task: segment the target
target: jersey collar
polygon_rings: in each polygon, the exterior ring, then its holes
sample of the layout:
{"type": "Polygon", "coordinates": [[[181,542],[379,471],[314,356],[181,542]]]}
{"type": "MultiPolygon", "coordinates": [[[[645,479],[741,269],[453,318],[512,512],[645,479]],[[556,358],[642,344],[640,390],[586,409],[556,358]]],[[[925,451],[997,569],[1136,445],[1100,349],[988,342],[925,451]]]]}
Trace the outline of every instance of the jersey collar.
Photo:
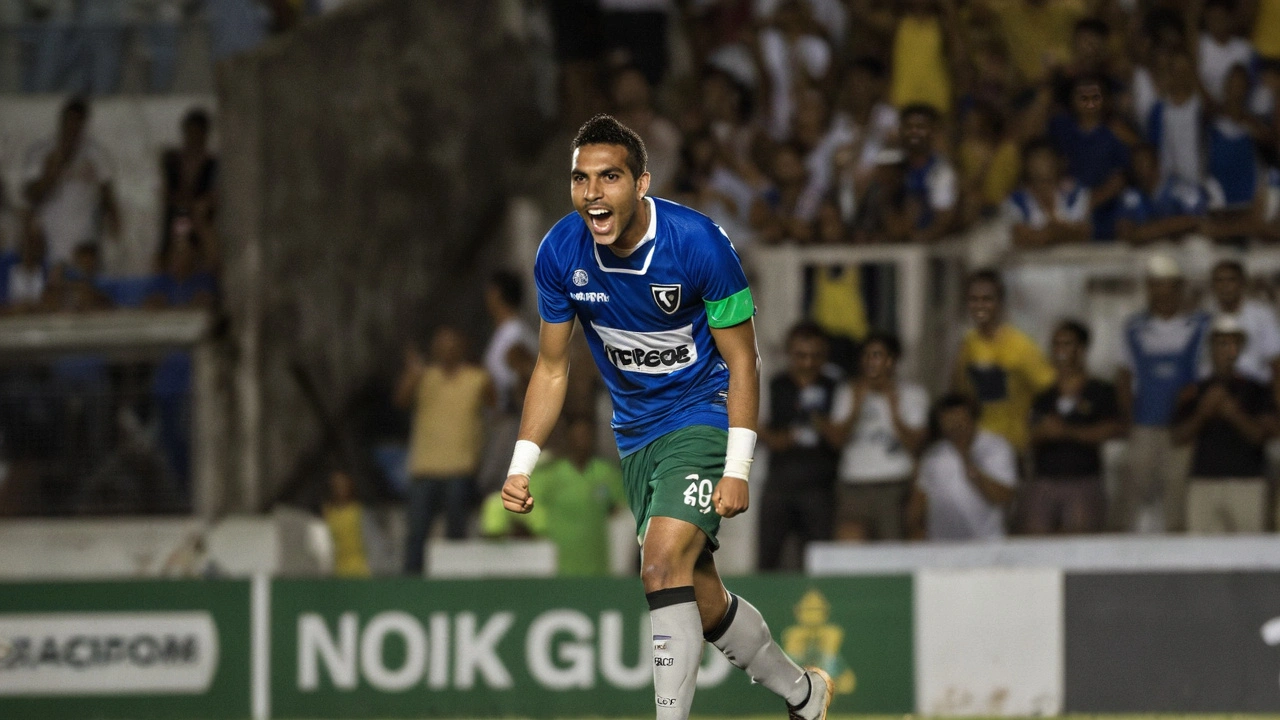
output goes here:
{"type": "MultiPolygon", "coordinates": [[[[593,250],[598,268],[602,271],[608,273],[618,273],[640,275],[646,274],[653,256],[655,246],[650,246],[641,269],[636,270],[624,268],[614,268],[608,267],[603,263],[599,250],[599,245],[593,242],[593,250]]],[[[656,204],[651,197],[644,197],[645,202],[649,205],[650,219],[647,231],[635,248],[636,251],[656,238],[657,224],[657,215],[656,204]]],[[[635,257],[635,251],[628,257],[635,257]]]]}

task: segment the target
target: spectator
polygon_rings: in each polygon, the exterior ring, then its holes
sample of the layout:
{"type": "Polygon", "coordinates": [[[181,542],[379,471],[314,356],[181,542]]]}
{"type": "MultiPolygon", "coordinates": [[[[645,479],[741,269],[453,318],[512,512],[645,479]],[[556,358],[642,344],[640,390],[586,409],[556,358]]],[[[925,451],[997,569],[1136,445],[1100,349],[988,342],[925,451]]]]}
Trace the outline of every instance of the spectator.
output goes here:
{"type": "Polygon", "coordinates": [[[1035,86],[1046,80],[1052,68],[1065,64],[1070,56],[1073,31],[1076,23],[1082,17],[1081,5],[1067,0],[1012,0],[998,6],[997,14],[1003,37],[1025,86],[1035,86]]]}
{"type": "Polygon", "coordinates": [[[1258,0],[1250,4],[1250,9],[1254,10],[1252,42],[1256,51],[1265,62],[1273,63],[1280,60],[1280,0],[1258,0]]]}
{"type": "Polygon", "coordinates": [[[1029,441],[1027,421],[1033,397],[1054,382],[1055,372],[1033,340],[1004,319],[1005,285],[995,270],[979,270],[969,277],[966,288],[969,315],[973,326],[964,336],[954,368],[953,387],[958,391],[975,399],[980,409],[980,424],[983,429],[1003,437],[1019,453],[1026,451],[1029,441]]]}
{"type": "Polygon", "coordinates": [[[120,220],[112,182],[112,169],[106,155],[97,144],[86,136],[86,126],[89,120],[89,107],[84,100],[75,97],[62,108],[57,138],[36,143],[27,151],[25,163],[25,195],[45,234],[49,264],[56,265],[69,261],[75,247],[84,242],[100,240],[99,219],[103,220],[108,236],[118,238],[120,234],[120,220]]]}
{"type": "Polygon", "coordinates": [[[890,94],[893,104],[900,108],[915,104],[931,105],[945,115],[950,112],[953,93],[947,58],[956,51],[958,23],[954,10],[954,0],[905,0],[894,36],[892,54],[892,83],[890,94]],[[953,49],[948,53],[948,38],[953,49]]]}
{"type": "Polygon", "coordinates": [[[858,244],[907,241],[911,236],[913,228],[906,201],[906,174],[903,152],[896,148],[885,148],[876,157],[876,163],[868,185],[857,205],[852,224],[854,242],[858,244]]]}
{"type": "Polygon", "coordinates": [[[715,218],[739,247],[749,245],[753,239],[750,227],[751,214],[760,192],[731,168],[724,151],[711,133],[706,131],[697,131],[685,136],[681,156],[681,170],[673,186],[681,202],[715,218]]]}
{"type": "Polygon", "coordinates": [[[1010,196],[1004,207],[1005,218],[1011,225],[1012,241],[1015,247],[1032,248],[1087,241],[1091,236],[1089,192],[1064,174],[1058,155],[1047,141],[1030,144],[1023,152],[1024,162],[1024,185],[1010,196]]]}
{"type": "Polygon", "coordinates": [[[1101,444],[1123,434],[1114,385],[1089,377],[1085,365],[1090,336],[1087,328],[1075,321],[1065,321],[1054,331],[1051,355],[1057,375],[1057,383],[1036,396],[1032,406],[1031,429],[1033,479],[1026,485],[1023,500],[1024,520],[1022,529],[1031,534],[1099,532],[1104,526],[1106,498],[1102,477],[1101,444]]]}
{"type": "Polygon", "coordinates": [[[537,337],[520,315],[524,291],[523,283],[517,275],[508,271],[498,271],[491,275],[484,294],[485,307],[495,329],[483,356],[483,365],[493,385],[496,405],[487,425],[486,451],[480,464],[478,483],[482,491],[494,490],[505,481],[508,460],[505,451],[516,443],[524,395],[537,353],[537,337]]]}
{"type": "MultiPolygon", "coordinates": [[[[1217,263],[1212,270],[1210,288],[1212,296],[1206,306],[1207,311],[1219,317],[1230,317],[1240,325],[1244,334],[1244,343],[1237,360],[1235,371],[1242,377],[1270,387],[1280,375],[1280,324],[1270,303],[1245,297],[1247,278],[1243,265],[1237,260],[1224,260],[1217,263]]],[[[1203,375],[1211,369],[1205,366],[1203,375]]]]}
{"type": "Polygon", "coordinates": [[[188,111],[181,123],[182,147],[164,151],[161,158],[161,176],[163,180],[163,220],[160,253],[166,253],[173,236],[174,220],[181,214],[187,214],[191,219],[198,244],[203,247],[206,236],[210,234],[217,203],[216,185],[219,161],[209,152],[208,143],[211,122],[207,112],[199,108],[188,111]]]}
{"type": "Polygon", "coordinates": [[[923,447],[928,435],[929,398],[924,388],[916,383],[898,379],[895,367],[901,356],[901,346],[896,336],[873,331],[862,345],[861,373],[856,380],[842,387],[836,397],[830,426],[825,434],[833,446],[843,446],[838,475],[836,538],[842,540],[905,540],[904,512],[911,488],[916,456],[923,447]]]}
{"type": "Polygon", "coordinates": [[[1210,336],[1211,376],[1185,390],[1179,403],[1173,439],[1180,445],[1191,444],[1193,448],[1191,475],[1187,491],[1187,530],[1192,533],[1260,533],[1266,529],[1269,489],[1265,474],[1265,441],[1277,433],[1276,400],[1268,388],[1239,374],[1236,368],[1240,353],[1248,339],[1244,328],[1234,316],[1219,316],[1214,322],[1210,336]]]}
{"type": "Polygon", "coordinates": [[[968,109],[963,117],[958,155],[962,190],[960,194],[964,209],[961,214],[961,226],[971,224],[1006,200],[1015,189],[1022,168],[1017,167],[1019,150],[1006,132],[1003,120],[993,106],[979,103],[968,109]],[[1009,168],[1011,160],[1013,165],[1011,174],[1009,168]]]}
{"type": "Polygon", "coordinates": [[[1202,187],[1178,177],[1162,176],[1157,150],[1149,144],[1140,144],[1133,149],[1131,169],[1132,184],[1121,197],[1121,210],[1116,224],[1118,238],[1133,245],[1141,245],[1160,240],[1175,239],[1198,230],[1203,226],[1208,204],[1208,195],[1202,187]]]}
{"type": "Polygon", "coordinates": [[[1207,179],[1205,183],[1209,197],[1209,208],[1216,215],[1219,211],[1252,213],[1254,203],[1261,191],[1258,138],[1268,132],[1264,124],[1252,115],[1248,109],[1249,83],[1248,73],[1244,66],[1238,65],[1228,70],[1223,83],[1221,110],[1208,125],[1207,179]]]}
{"type": "Polygon", "coordinates": [[[999,540],[1005,536],[1005,508],[1013,501],[1017,476],[1014,449],[1001,437],[977,427],[978,408],[971,398],[958,394],[942,396],[933,409],[933,424],[936,430],[936,439],[921,459],[907,514],[912,537],[926,537],[931,540],[999,540]]]}
{"type": "Polygon", "coordinates": [[[1174,176],[1196,185],[1203,181],[1203,138],[1206,115],[1199,89],[1192,57],[1184,51],[1177,51],[1170,54],[1168,76],[1165,82],[1165,90],[1154,104],[1146,121],[1146,134],[1148,142],[1159,149],[1161,169],[1165,176],[1174,176]]]}
{"type": "MultiPolygon", "coordinates": [[[[769,418],[759,436],[769,450],[768,481],[764,488],[758,540],[758,570],[769,571],[782,569],[787,541],[793,539],[799,543],[800,559],[808,542],[830,540],[833,533],[834,485],[839,454],[838,446],[823,436],[822,430],[829,422],[838,383],[821,372],[827,360],[827,339],[819,327],[809,323],[801,323],[790,330],[787,343],[788,369],[772,378],[769,389],[769,418]]],[[[787,569],[800,570],[798,562],[787,569]]]]}
{"type": "Polygon", "coordinates": [[[366,536],[372,525],[365,508],[356,495],[354,482],[348,473],[340,469],[334,469],[330,475],[329,484],[329,493],[322,507],[322,515],[333,542],[333,576],[351,578],[368,577],[372,575],[366,545],[366,536]]]}
{"type": "Polygon", "coordinates": [[[46,290],[44,301],[45,308],[54,311],[84,312],[109,308],[113,303],[103,290],[100,275],[101,265],[99,249],[95,243],[87,242],[77,247],[73,255],[71,264],[58,267],[54,270],[58,277],[56,282],[51,281],[46,290]]]}
{"type": "Polygon", "coordinates": [[[629,65],[615,72],[612,79],[611,96],[613,104],[613,114],[620,122],[636,131],[644,141],[647,152],[647,167],[651,175],[654,194],[666,197],[666,189],[672,186],[676,178],[681,148],[681,136],[675,124],[658,113],[653,107],[652,90],[646,75],[636,68],[629,65]]]}
{"type": "Polygon", "coordinates": [[[1249,67],[1254,64],[1255,54],[1252,43],[1235,33],[1235,0],[1207,0],[1203,6],[1203,29],[1198,38],[1198,65],[1200,85],[1211,101],[1217,103],[1222,102],[1224,89],[1228,73],[1236,66],[1249,67]]]}
{"type": "Polygon", "coordinates": [[[1148,309],[1130,317],[1125,324],[1122,361],[1115,381],[1122,416],[1133,423],[1129,438],[1129,471],[1123,475],[1117,495],[1114,518],[1115,529],[1126,531],[1137,529],[1142,506],[1153,496],[1162,497],[1164,530],[1181,531],[1185,526],[1185,501],[1188,452],[1174,445],[1171,429],[1177,396],[1181,389],[1194,382],[1208,331],[1209,317],[1205,312],[1183,312],[1184,280],[1179,264],[1167,255],[1156,255],[1150,259],[1146,268],[1148,309]]]}
{"type": "Polygon", "coordinates": [[[572,577],[607,576],[610,571],[609,519],[627,503],[619,467],[595,454],[595,425],[589,418],[579,417],[567,421],[567,454],[540,464],[530,476],[530,491],[537,494],[534,509],[527,515],[517,515],[503,510],[500,494],[491,495],[485,506],[483,534],[489,537],[504,536],[512,533],[516,524],[524,524],[533,536],[549,538],[557,547],[557,571],[559,575],[572,577]]]}
{"type": "Polygon", "coordinates": [[[952,230],[957,214],[958,191],[956,174],[950,163],[935,150],[935,133],[939,118],[938,110],[926,105],[911,105],[901,109],[901,128],[903,149],[906,155],[906,176],[905,185],[907,202],[915,219],[912,241],[928,243],[942,238],[952,230]]]}
{"type": "Polygon", "coordinates": [[[773,140],[781,142],[791,137],[799,87],[806,84],[820,86],[826,82],[833,63],[833,51],[820,26],[814,21],[808,4],[799,0],[783,0],[761,30],[758,37],[760,60],[767,81],[768,115],[766,126],[769,135],[773,140]]]}
{"type": "Polygon", "coordinates": [[[46,246],[43,233],[36,219],[29,219],[25,224],[18,262],[9,266],[6,281],[7,293],[5,299],[6,311],[12,313],[30,312],[39,309],[45,292],[48,274],[46,260],[46,246]]]}
{"type": "Polygon", "coordinates": [[[413,409],[409,470],[412,479],[408,489],[408,529],[403,570],[407,574],[421,574],[424,567],[425,542],[441,509],[445,512],[446,536],[451,539],[462,539],[466,536],[471,496],[483,443],[482,410],[494,402],[493,384],[485,370],[466,361],[466,341],[458,329],[447,325],[438,328],[433,336],[430,365],[412,346],[406,350],[404,369],[397,385],[395,399],[397,406],[413,409]]]}
{"type": "Polygon", "coordinates": [[[160,256],[161,273],[155,277],[145,302],[146,307],[153,309],[168,308],[213,308],[217,293],[217,279],[202,263],[189,218],[179,215],[175,220],[174,238],[166,253],[160,256]]]}
{"type": "Polygon", "coordinates": [[[1105,96],[1116,99],[1124,88],[1124,84],[1112,74],[1112,64],[1110,50],[1110,27],[1100,18],[1088,17],[1076,22],[1073,30],[1072,41],[1072,56],[1070,62],[1055,71],[1053,81],[1055,103],[1063,107],[1070,108],[1072,104],[1072,93],[1075,80],[1084,77],[1096,78],[1103,83],[1105,96]]]}
{"type": "Polygon", "coordinates": [[[773,154],[771,178],[774,185],[761,199],[757,200],[752,213],[752,219],[760,240],[768,244],[777,244],[788,240],[803,243],[809,240],[812,232],[811,221],[801,215],[801,206],[809,175],[804,163],[802,150],[793,143],[778,145],[773,154]]]}
{"type": "Polygon", "coordinates": [[[898,128],[898,113],[885,99],[887,68],[878,58],[864,56],[856,59],[847,72],[840,108],[833,122],[844,144],[833,155],[836,195],[842,219],[851,223],[856,214],[862,197],[872,180],[879,155],[896,135],[898,128]]]}
{"type": "Polygon", "coordinates": [[[1069,175],[1089,192],[1092,211],[1093,238],[1103,240],[1115,238],[1115,221],[1119,206],[1118,199],[1125,186],[1124,172],[1129,162],[1129,153],[1126,146],[1105,122],[1105,83],[1095,76],[1082,76],[1074,80],[1071,98],[1071,113],[1058,113],[1049,123],[1049,136],[1058,154],[1067,159],[1069,175]]]}

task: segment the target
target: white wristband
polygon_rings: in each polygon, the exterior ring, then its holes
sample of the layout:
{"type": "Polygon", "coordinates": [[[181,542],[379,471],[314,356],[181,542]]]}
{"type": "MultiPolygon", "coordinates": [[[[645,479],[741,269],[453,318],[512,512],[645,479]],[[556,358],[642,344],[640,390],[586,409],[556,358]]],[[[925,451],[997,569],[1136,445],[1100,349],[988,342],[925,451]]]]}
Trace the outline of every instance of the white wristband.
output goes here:
{"type": "Polygon", "coordinates": [[[756,432],[746,428],[736,427],[729,427],[723,476],[739,478],[745,481],[749,479],[750,468],[753,460],[757,436],[756,432]]]}
{"type": "Polygon", "coordinates": [[[537,444],[527,440],[518,440],[515,445],[511,462],[508,471],[508,476],[515,475],[522,475],[528,477],[538,462],[541,450],[537,444]]]}

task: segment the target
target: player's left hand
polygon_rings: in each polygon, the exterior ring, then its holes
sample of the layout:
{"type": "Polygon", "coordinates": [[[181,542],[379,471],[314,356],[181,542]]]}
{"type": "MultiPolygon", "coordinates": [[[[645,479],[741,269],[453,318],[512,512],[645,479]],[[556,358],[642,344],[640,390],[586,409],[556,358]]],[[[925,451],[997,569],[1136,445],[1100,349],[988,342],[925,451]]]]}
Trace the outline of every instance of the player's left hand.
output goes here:
{"type": "Polygon", "coordinates": [[[724,476],[717,484],[712,497],[712,503],[716,512],[723,517],[730,518],[747,511],[749,504],[749,489],[747,481],[734,477],[724,476]]]}

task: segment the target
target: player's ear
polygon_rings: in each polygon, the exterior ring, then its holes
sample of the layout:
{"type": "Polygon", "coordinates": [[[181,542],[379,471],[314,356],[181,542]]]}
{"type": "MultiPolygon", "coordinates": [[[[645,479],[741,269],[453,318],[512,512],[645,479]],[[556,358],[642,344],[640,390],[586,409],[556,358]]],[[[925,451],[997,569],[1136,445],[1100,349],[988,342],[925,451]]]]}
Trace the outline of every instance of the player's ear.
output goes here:
{"type": "Polygon", "coordinates": [[[637,179],[637,199],[644,197],[647,193],[650,183],[650,173],[646,171],[637,179]]]}

